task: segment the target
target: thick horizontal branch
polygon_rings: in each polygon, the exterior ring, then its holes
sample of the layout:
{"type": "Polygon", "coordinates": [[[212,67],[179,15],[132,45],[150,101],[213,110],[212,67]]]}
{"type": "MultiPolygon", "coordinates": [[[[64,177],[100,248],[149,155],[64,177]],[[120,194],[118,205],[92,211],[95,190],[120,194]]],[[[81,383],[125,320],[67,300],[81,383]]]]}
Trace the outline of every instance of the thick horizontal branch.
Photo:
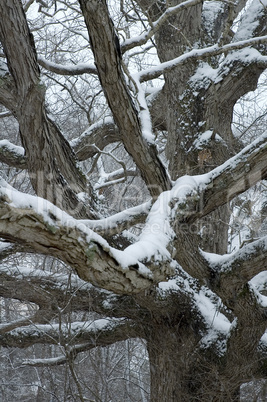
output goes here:
{"type": "MultiPolygon", "coordinates": [[[[42,199],[21,193],[9,186],[5,183],[1,190],[0,219],[0,236],[9,241],[20,243],[37,252],[58,258],[75,269],[80,278],[95,285],[117,293],[130,294],[137,293],[164,279],[170,272],[168,257],[167,255],[165,263],[149,263],[150,270],[139,261],[146,258],[147,254],[142,255],[133,252],[129,247],[124,251],[115,250],[101,237],[88,228],[84,223],[74,219],[52,204],[42,199]]],[[[158,251],[156,247],[151,256],[158,251]]]]}
{"type": "Polygon", "coordinates": [[[70,325],[64,324],[31,325],[24,327],[18,328],[9,332],[0,335],[0,345],[6,347],[17,347],[24,348],[32,345],[37,344],[71,345],[83,342],[86,342],[89,349],[89,345],[93,348],[97,346],[106,346],[115,342],[138,336],[135,328],[130,321],[126,320],[106,319],[95,320],[97,321],[74,322],[70,325]]]}
{"type": "Polygon", "coordinates": [[[23,147],[13,145],[13,144],[6,140],[1,140],[0,143],[0,161],[12,167],[18,168],[21,169],[25,169],[27,165],[26,157],[25,156],[23,147]]]}
{"type": "Polygon", "coordinates": [[[40,66],[51,72],[55,73],[59,75],[64,75],[73,76],[85,74],[91,74],[98,75],[97,71],[96,66],[85,63],[80,63],[76,65],[64,65],[55,63],[47,60],[42,57],[38,56],[38,62],[40,66]]]}
{"type": "Polygon", "coordinates": [[[109,317],[136,319],[140,315],[145,313],[140,307],[136,310],[136,303],[131,296],[121,296],[99,288],[92,285],[82,280],[76,274],[67,275],[35,269],[31,270],[25,268],[13,267],[2,265],[0,272],[0,296],[6,298],[12,298],[23,302],[32,302],[41,307],[41,310],[51,311],[55,320],[58,320],[58,313],[62,314],[67,314],[71,311],[80,312],[88,312],[88,309],[102,315],[109,317]]]}
{"type": "MultiPolygon", "coordinates": [[[[177,66],[182,65],[186,63],[192,59],[203,59],[207,57],[220,55],[228,52],[236,50],[243,49],[247,47],[254,46],[261,44],[265,44],[267,41],[267,36],[263,36],[261,37],[257,37],[246,40],[228,44],[223,46],[215,45],[201,49],[194,49],[176,58],[166,62],[160,64],[150,69],[144,70],[137,74],[139,78],[140,82],[142,82],[157,78],[161,75],[171,70],[177,66]]],[[[257,57],[254,53],[251,60],[249,56],[247,56],[246,62],[251,63],[252,61],[256,63],[265,67],[267,66],[267,56],[262,56],[259,52],[257,57]]]]}
{"type": "Polygon", "coordinates": [[[177,183],[173,190],[173,194],[177,193],[178,204],[176,206],[176,216],[178,221],[191,224],[198,219],[203,217],[216,209],[232,200],[233,198],[249,189],[261,180],[267,178],[267,130],[266,132],[236,155],[228,160],[222,165],[214,169],[210,172],[206,174],[187,178],[178,179],[177,183]],[[179,190],[181,187],[183,191],[183,197],[179,198],[179,190]]]}

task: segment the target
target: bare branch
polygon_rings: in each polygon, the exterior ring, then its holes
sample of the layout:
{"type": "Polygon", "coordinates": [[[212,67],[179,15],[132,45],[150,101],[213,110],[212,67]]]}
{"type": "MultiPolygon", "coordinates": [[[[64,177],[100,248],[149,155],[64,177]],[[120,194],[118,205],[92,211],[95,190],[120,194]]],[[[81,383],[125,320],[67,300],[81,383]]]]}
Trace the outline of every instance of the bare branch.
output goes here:
{"type": "MultiPolygon", "coordinates": [[[[50,310],[54,320],[58,320],[58,313],[67,315],[70,311],[83,312],[93,311],[99,314],[111,317],[135,319],[140,315],[145,313],[140,308],[136,310],[136,303],[131,296],[119,296],[106,290],[96,287],[82,280],[76,274],[67,275],[35,269],[31,270],[17,267],[5,267],[3,264],[0,270],[0,296],[6,298],[10,298],[18,300],[22,302],[29,302],[34,303],[40,307],[40,311],[45,311],[44,320],[50,310]]],[[[44,323],[44,321],[39,321],[39,323],[44,323]]],[[[30,325],[28,320],[27,325],[30,325]]]]}

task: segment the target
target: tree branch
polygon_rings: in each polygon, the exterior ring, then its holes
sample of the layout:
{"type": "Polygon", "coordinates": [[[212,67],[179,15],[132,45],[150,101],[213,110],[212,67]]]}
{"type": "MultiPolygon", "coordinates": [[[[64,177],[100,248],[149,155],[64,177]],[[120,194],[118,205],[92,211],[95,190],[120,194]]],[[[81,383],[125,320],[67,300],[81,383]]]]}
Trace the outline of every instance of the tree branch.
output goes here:
{"type": "Polygon", "coordinates": [[[65,75],[72,76],[85,74],[89,74],[98,75],[97,71],[96,66],[85,63],[80,63],[76,65],[68,65],[58,64],[45,59],[44,58],[39,56],[38,58],[38,62],[40,66],[51,72],[55,73],[59,75],[65,75]]]}
{"type": "Polygon", "coordinates": [[[143,136],[138,114],[135,108],[126,84],[121,67],[120,56],[116,47],[116,35],[114,26],[110,18],[105,0],[97,1],[95,0],[89,1],[79,0],[90,36],[91,46],[93,51],[100,80],[108,102],[114,116],[114,120],[120,131],[123,141],[126,150],[133,158],[140,171],[141,175],[148,187],[151,194],[156,196],[165,190],[171,187],[171,184],[164,167],[158,157],[155,147],[147,143],[143,136]]]}
{"type": "MultiPolygon", "coordinates": [[[[228,160],[222,165],[206,174],[193,177],[188,184],[188,201],[185,206],[184,199],[178,201],[177,208],[177,218],[179,222],[184,222],[191,224],[200,218],[205,216],[219,207],[229,202],[235,197],[253,186],[259,181],[267,177],[267,130],[266,132],[236,155],[228,160]],[[193,197],[190,198],[190,192],[193,197]]],[[[177,189],[181,185],[178,179],[177,184],[177,189]]],[[[173,189],[174,193],[178,190],[173,189]]]]}
{"type": "MultiPolygon", "coordinates": [[[[167,72],[179,65],[183,65],[192,59],[203,59],[207,57],[214,56],[229,52],[234,50],[238,50],[243,49],[247,47],[261,44],[265,44],[267,41],[267,36],[262,36],[249,39],[228,44],[223,46],[215,45],[201,49],[194,49],[176,58],[166,62],[161,63],[157,66],[146,70],[144,70],[137,74],[139,78],[140,82],[142,82],[154,79],[167,72]]],[[[259,53],[256,57],[256,49],[255,52],[252,56],[252,60],[251,61],[249,54],[245,60],[249,63],[253,62],[258,65],[266,68],[267,62],[267,58],[259,53]]]]}
{"type": "MultiPolygon", "coordinates": [[[[12,0],[7,3],[1,0],[0,5],[1,18],[0,23],[0,33],[1,41],[7,59],[9,71],[12,76],[16,90],[17,100],[16,110],[12,110],[19,122],[21,138],[27,159],[27,166],[32,185],[38,195],[58,204],[62,209],[75,211],[80,202],[76,195],[82,191],[89,191],[89,197],[91,193],[90,185],[86,183],[85,178],[77,167],[75,158],[71,148],[55,124],[47,115],[45,108],[45,92],[43,87],[40,83],[40,74],[33,37],[29,30],[21,1],[17,0],[12,0]]],[[[92,210],[86,211],[84,206],[79,212],[82,217],[94,217],[92,210]]]]}
{"type": "Polygon", "coordinates": [[[138,336],[137,332],[131,321],[118,319],[101,319],[96,321],[74,322],[70,325],[65,324],[61,325],[57,324],[37,325],[31,325],[13,330],[0,335],[0,345],[6,347],[18,347],[23,348],[28,347],[34,344],[46,344],[63,345],[65,344],[72,345],[76,343],[86,342],[88,349],[98,346],[106,346],[120,340],[131,338],[138,336]]]}
{"type": "Polygon", "coordinates": [[[114,249],[102,238],[93,232],[82,222],[77,221],[47,201],[18,192],[6,184],[1,190],[2,195],[0,207],[0,236],[10,241],[20,243],[35,251],[46,255],[50,255],[60,259],[75,269],[80,278],[93,284],[118,293],[130,294],[139,292],[164,279],[170,272],[168,257],[165,264],[160,263],[150,264],[150,269],[146,268],[138,259],[137,254],[132,254],[130,250],[120,251],[114,249]]]}
{"type": "Polygon", "coordinates": [[[0,161],[12,167],[14,167],[20,169],[26,169],[27,163],[27,161],[24,155],[24,151],[23,147],[16,146],[8,141],[9,140],[1,140],[0,143],[0,161]]]}
{"type": "Polygon", "coordinates": [[[36,269],[32,270],[9,267],[2,266],[0,270],[0,296],[6,298],[10,298],[18,300],[22,302],[32,302],[39,306],[41,311],[51,311],[54,320],[58,320],[58,313],[67,315],[70,311],[81,312],[95,311],[93,312],[110,317],[135,319],[145,313],[139,305],[137,309],[136,301],[130,296],[120,296],[105,290],[96,287],[82,280],[75,274],[68,275],[51,273],[51,272],[36,269]]]}
{"type": "Polygon", "coordinates": [[[122,52],[125,52],[137,46],[140,46],[146,43],[150,39],[154,36],[154,35],[167,20],[171,16],[185,9],[193,6],[197,4],[202,2],[202,0],[187,0],[177,5],[172,7],[168,7],[166,11],[155,21],[151,24],[151,28],[146,32],[144,34],[137,37],[128,39],[124,41],[121,46],[122,52]]]}

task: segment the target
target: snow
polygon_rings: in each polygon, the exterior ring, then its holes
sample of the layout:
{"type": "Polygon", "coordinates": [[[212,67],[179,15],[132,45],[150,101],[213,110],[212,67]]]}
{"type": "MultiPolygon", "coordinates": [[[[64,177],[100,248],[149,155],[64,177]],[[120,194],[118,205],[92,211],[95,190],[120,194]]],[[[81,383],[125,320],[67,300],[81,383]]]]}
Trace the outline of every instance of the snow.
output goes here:
{"type": "MultiPolygon", "coordinates": [[[[11,246],[12,248],[12,243],[5,242],[1,242],[0,240],[0,253],[1,253],[6,250],[8,250],[11,246]]],[[[1,270],[1,266],[0,264],[0,268],[1,270]]]]}
{"type": "Polygon", "coordinates": [[[230,321],[225,317],[225,315],[219,312],[218,307],[212,301],[212,292],[206,288],[202,287],[198,293],[194,293],[194,298],[197,306],[209,327],[216,331],[224,334],[228,334],[230,329],[231,325],[230,321]]]}
{"type": "Polygon", "coordinates": [[[150,209],[152,204],[151,199],[149,201],[134,207],[126,209],[120,212],[106,218],[97,220],[79,220],[80,223],[83,223],[91,229],[94,230],[108,231],[109,229],[116,228],[120,223],[129,221],[133,218],[138,215],[143,214],[147,215],[150,209]]]}
{"type": "Polygon", "coordinates": [[[221,136],[216,133],[215,136],[214,137],[214,132],[212,130],[208,130],[198,136],[198,138],[194,141],[192,146],[189,150],[188,152],[189,152],[193,149],[203,149],[201,148],[205,145],[208,145],[213,136],[215,141],[224,143],[224,141],[221,136]]]}
{"type": "Polygon", "coordinates": [[[239,41],[247,39],[251,37],[258,26],[260,17],[262,16],[265,11],[264,8],[266,9],[267,5],[267,0],[254,0],[241,20],[240,25],[238,29],[234,39],[237,41],[239,41]]]}
{"type": "Polygon", "coordinates": [[[232,327],[233,323],[230,322],[224,314],[219,311],[221,306],[223,305],[220,299],[209,289],[204,286],[199,288],[198,282],[193,278],[191,277],[180,267],[176,278],[165,282],[160,282],[158,286],[159,292],[162,298],[170,292],[179,292],[179,294],[184,294],[191,299],[194,308],[198,310],[206,325],[206,329],[203,332],[203,337],[200,343],[200,348],[207,348],[215,344],[219,356],[223,355],[226,350],[226,341],[232,327]]]}
{"type": "Polygon", "coordinates": [[[205,27],[209,35],[212,36],[214,29],[214,24],[215,18],[218,18],[218,15],[223,13],[224,11],[224,4],[223,2],[213,1],[205,1],[203,4],[203,8],[202,15],[204,22],[205,27]]]}
{"type": "Polygon", "coordinates": [[[8,149],[8,151],[13,153],[19,156],[24,156],[25,152],[24,148],[23,147],[12,144],[11,142],[5,139],[6,140],[0,140],[0,148],[4,148],[8,149]]]}
{"type": "MultiPolygon", "coordinates": [[[[114,121],[112,117],[110,116],[108,116],[103,119],[101,119],[95,123],[93,124],[86,130],[77,138],[76,138],[69,142],[71,146],[74,147],[84,138],[88,136],[98,128],[100,128],[105,125],[110,124],[114,124],[114,121]]],[[[94,144],[91,144],[91,146],[94,146],[94,144]]]]}
{"type": "Polygon", "coordinates": [[[148,143],[152,143],[153,144],[155,140],[155,136],[153,132],[152,124],[149,110],[146,99],[145,91],[140,82],[137,74],[133,74],[132,77],[135,83],[135,87],[137,88],[137,100],[139,108],[139,116],[141,123],[141,128],[143,137],[145,138],[148,143]]]}
{"type": "MultiPolygon", "coordinates": [[[[193,49],[186,53],[178,57],[166,62],[161,63],[158,65],[142,71],[137,74],[138,78],[140,82],[154,78],[159,77],[165,71],[171,70],[173,68],[188,61],[189,59],[194,58],[198,59],[214,55],[217,55],[240,49],[245,48],[262,43],[267,42],[267,35],[259,37],[256,37],[249,39],[230,43],[223,46],[220,46],[217,44],[204,48],[200,49],[193,49]]],[[[247,53],[245,53],[244,62],[259,61],[267,63],[267,56],[262,55],[254,49],[252,49],[247,53]]],[[[214,74],[211,69],[209,74],[213,75],[214,74]]],[[[236,57],[234,53],[233,52],[233,57],[236,57]]]]}
{"type": "Polygon", "coordinates": [[[41,332],[42,334],[54,332],[57,334],[62,333],[72,337],[77,336],[81,333],[82,334],[91,333],[93,334],[102,331],[109,330],[126,321],[122,318],[108,318],[106,319],[101,319],[93,321],[83,321],[73,322],[70,324],[38,324],[21,327],[15,329],[9,332],[14,336],[22,334],[22,336],[39,336],[41,332]]]}
{"type": "Polygon", "coordinates": [[[87,63],[71,64],[61,64],[50,61],[41,57],[38,57],[38,60],[49,68],[54,69],[59,69],[63,71],[67,71],[69,75],[70,74],[78,74],[83,73],[87,71],[91,73],[95,72],[96,73],[97,73],[97,69],[96,69],[95,65],[87,63]]]}
{"type": "Polygon", "coordinates": [[[193,88],[200,83],[201,83],[201,88],[206,87],[211,83],[209,82],[214,81],[217,77],[218,73],[218,69],[215,69],[211,67],[208,63],[204,62],[202,62],[190,79],[190,83],[193,88]]]}

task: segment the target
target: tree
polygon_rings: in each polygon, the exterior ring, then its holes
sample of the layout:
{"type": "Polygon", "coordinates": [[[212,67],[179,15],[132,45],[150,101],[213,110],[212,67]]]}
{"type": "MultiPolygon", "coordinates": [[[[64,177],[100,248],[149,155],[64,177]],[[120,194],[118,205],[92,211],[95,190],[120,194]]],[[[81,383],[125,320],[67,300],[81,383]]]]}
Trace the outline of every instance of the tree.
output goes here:
{"type": "MultiPolygon", "coordinates": [[[[151,385],[151,401],[238,400],[241,385],[253,379],[266,379],[266,303],[262,292],[267,279],[264,273],[267,267],[267,237],[253,239],[234,252],[227,254],[230,201],[267,177],[267,131],[262,133],[246,147],[232,132],[233,107],[243,95],[254,90],[266,66],[266,1],[254,0],[248,5],[246,1],[229,2],[189,0],[184,2],[146,1],[121,1],[119,10],[104,0],[54,1],[36,1],[43,18],[38,30],[31,24],[30,11],[34,1],[0,0],[0,35],[3,52],[1,59],[0,101],[4,108],[1,116],[12,115],[18,123],[21,146],[16,146],[6,139],[1,142],[0,161],[7,165],[27,172],[34,194],[16,189],[1,178],[0,230],[2,260],[15,253],[37,253],[57,258],[73,269],[75,277],[70,290],[67,276],[36,270],[1,268],[1,297],[37,304],[38,308],[30,317],[1,324],[1,346],[22,348],[35,344],[63,344],[69,355],[130,338],[141,338],[146,341],[150,363],[151,385]],[[75,133],[75,124],[69,129],[56,123],[49,109],[49,85],[41,78],[52,71],[51,79],[70,93],[74,109],[84,107],[86,113],[79,123],[91,125],[84,133],[75,133]],[[108,186],[123,182],[129,185],[133,178],[142,185],[142,193],[150,195],[140,203],[108,216],[108,186]],[[67,20],[76,25],[69,27],[69,42],[73,47],[83,39],[81,60],[73,51],[73,63],[44,46],[46,29],[61,20],[63,29],[67,20]],[[107,318],[89,322],[83,319],[64,327],[60,318],[62,313],[88,311],[88,303],[91,310],[107,318]],[[80,95],[71,91],[72,81],[61,81],[65,77],[95,77],[102,89],[87,78],[80,85],[80,95]],[[104,176],[101,161],[106,154],[122,167],[104,176]],[[117,144],[123,144],[125,160],[116,155],[117,144]],[[90,97],[90,107],[82,105],[86,96],[90,97]],[[95,61],[83,63],[84,54],[95,61]],[[88,163],[87,172],[83,172],[81,162],[88,163]],[[94,178],[97,166],[99,175],[97,184],[94,178]],[[66,134],[78,137],[70,142],[66,134]],[[133,63],[140,51],[144,55],[133,63]],[[83,20],[90,40],[88,44],[83,20]],[[71,302],[66,304],[66,294],[71,302]]],[[[52,364],[63,364],[67,356],[58,356],[52,364]]],[[[60,40],[54,35],[54,49],[60,48],[60,40]]]]}

